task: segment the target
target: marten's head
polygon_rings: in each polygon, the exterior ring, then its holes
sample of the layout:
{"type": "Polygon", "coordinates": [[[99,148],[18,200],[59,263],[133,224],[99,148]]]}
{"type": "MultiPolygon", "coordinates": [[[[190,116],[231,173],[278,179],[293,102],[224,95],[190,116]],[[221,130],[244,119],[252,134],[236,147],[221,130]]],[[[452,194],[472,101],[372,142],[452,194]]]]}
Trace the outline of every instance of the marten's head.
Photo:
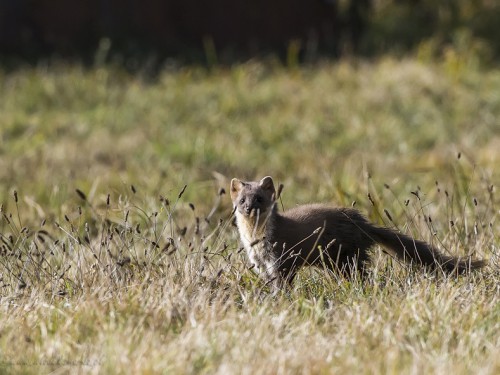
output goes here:
{"type": "Polygon", "coordinates": [[[258,216],[263,217],[267,216],[271,211],[273,209],[276,198],[276,192],[272,178],[268,176],[263,178],[260,182],[244,182],[234,178],[231,180],[230,193],[234,208],[242,215],[245,217],[254,217],[258,216]]]}

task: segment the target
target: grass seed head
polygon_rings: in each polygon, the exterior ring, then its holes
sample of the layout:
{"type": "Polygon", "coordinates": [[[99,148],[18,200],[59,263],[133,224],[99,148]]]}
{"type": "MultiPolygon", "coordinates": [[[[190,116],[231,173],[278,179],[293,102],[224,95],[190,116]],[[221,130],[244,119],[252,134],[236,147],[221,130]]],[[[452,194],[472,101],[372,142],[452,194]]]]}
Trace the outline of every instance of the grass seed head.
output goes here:
{"type": "Polygon", "coordinates": [[[87,200],[87,198],[85,194],[79,189],[77,189],[79,188],[75,189],[75,191],[80,198],[85,201],[87,200]]]}
{"type": "Polygon", "coordinates": [[[384,212],[390,221],[393,222],[393,221],[392,217],[387,209],[384,209],[384,212]]]}
{"type": "Polygon", "coordinates": [[[184,186],[178,195],[178,199],[180,199],[184,193],[187,187],[187,185],[184,185],[184,186]]]}
{"type": "Polygon", "coordinates": [[[368,193],[367,196],[369,200],[373,207],[374,205],[375,207],[375,203],[373,199],[372,198],[370,193],[368,193]]]}

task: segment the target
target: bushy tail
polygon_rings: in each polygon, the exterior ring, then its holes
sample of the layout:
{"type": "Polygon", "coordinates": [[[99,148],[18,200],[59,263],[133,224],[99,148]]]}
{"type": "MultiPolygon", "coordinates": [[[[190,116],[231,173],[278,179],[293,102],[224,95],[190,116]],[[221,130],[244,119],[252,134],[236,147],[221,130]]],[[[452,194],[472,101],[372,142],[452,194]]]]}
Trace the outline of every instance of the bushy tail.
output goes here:
{"type": "Polygon", "coordinates": [[[433,269],[440,269],[448,274],[457,273],[462,274],[483,267],[486,263],[482,260],[462,259],[449,256],[442,254],[433,246],[423,241],[413,239],[411,237],[387,228],[383,228],[374,226],[366,222],[366,227],[362,229],[376,242],[380,244],[389,250],[399,258],[408,263],[415,263],[433,269]]]}

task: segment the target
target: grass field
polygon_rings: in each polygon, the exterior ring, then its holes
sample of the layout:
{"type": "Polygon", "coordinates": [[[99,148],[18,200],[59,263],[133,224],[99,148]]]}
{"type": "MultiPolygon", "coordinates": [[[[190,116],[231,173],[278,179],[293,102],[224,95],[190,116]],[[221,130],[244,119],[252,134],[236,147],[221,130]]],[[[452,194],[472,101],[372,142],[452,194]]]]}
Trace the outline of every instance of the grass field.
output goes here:
{"type": "Polygon", "coordinates": [[[500,130],[500,70],[480,67],[451,53],[442,62],[416,58],[326,63],[289,69],[275,63],[253,62],[209,71],[197,67],[167,68],[157,76],[131,75],[114,66],[88,68],[56,64],[0,73],[0,373],[69,373],[276,374],[379,373],[496,374],[500,372],[500,244],[499,240],[500,130]],[[366,285],[320,270],[302,270],[292,290],[275,298],[249,269],[232,222],[228,185],[231,178],[254,179],[269,175],[284,185],[282,207],[317,201],[355,206],[374,221],[436,244],[444,253],[489,259],[485,270],[456,279],[418,271],[395,262],[375,247],[373,253],[374,266],[366,285]]]}

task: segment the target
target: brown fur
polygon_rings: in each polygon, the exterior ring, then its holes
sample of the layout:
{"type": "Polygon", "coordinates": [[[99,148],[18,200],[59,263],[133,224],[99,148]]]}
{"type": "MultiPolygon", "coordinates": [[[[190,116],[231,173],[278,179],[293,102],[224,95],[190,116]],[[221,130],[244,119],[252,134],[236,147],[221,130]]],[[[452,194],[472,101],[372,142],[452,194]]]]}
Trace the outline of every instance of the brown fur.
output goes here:
{"type": "Polygon", "coordinates": [[[235,179],[231,181],[230,193],[235,209],[236,221],[241,239],[251,261],[259,273],[278,290],[284,285],[284,281],[291,283],[299,268],[305,265],[325,266],[330,269],[338,271],[348,277],[353,276],[353,270],[364,277],[369,260],[369,250],[375,243],[379,243],[401,260],[433,269],[440,269],[447,273],[463,273],[484,266],[484,261],[450,257],[441,253],[432,245],[387,228],[379,227],[370,223],[364,216],[355,209],[334,207],[326,204],[316,204],[302,205],[282,213],[277,212],[276,201],[276,191],[271,177],[265,177],[259,182],[245,182],[235,179]]]}

